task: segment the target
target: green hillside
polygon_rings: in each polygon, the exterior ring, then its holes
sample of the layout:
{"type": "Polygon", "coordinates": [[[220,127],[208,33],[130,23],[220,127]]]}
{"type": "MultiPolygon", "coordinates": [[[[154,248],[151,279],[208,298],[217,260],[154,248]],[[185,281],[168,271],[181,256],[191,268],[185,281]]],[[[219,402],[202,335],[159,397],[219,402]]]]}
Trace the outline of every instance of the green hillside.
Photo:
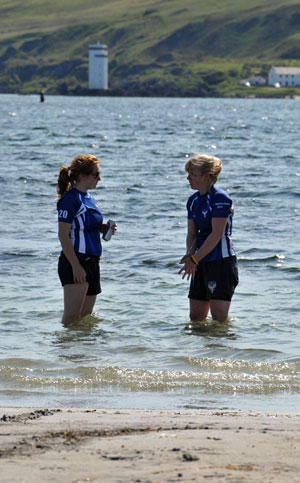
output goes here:
{"type": "Polygon", "coordinates": [[[266,75],[271,65],[300,65],[300,9],[299,0],[185,0],[75,0],[0,0],[0,92],[35,92],[43,87],[45,91],[55,93],[84,93],[87,88],[88,44],[99,41],[108,45],[109,53],[109,77],[113,93],[147,93],[173,95],[184,93],[192,95],[243,95],[243,88],[237,87],[238,81],[254,73],[266,75]]]}

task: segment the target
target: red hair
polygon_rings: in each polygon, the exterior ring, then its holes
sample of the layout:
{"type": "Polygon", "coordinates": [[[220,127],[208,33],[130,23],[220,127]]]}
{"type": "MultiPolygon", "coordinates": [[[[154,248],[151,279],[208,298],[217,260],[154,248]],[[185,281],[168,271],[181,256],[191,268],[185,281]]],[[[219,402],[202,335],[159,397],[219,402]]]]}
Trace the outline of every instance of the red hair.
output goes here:
{"type": "Polygon", "coordinates": [[[57,183],[57,193],[59,199],[76,184],[76,182],[81,174],[88,175],[92,174],[94,167],[99,165],[99,161],[97,157],[89,154],[83,154],[75,157],[71,162],[69,167],[63,166],[60,169],[58,178],[57,183]]]}

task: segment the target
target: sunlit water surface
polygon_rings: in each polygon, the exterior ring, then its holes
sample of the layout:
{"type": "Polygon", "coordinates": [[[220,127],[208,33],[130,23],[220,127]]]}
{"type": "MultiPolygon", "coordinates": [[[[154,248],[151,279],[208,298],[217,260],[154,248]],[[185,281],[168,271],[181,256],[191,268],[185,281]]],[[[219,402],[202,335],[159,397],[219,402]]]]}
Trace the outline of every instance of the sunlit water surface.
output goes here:
{"type": "Polygon", "coordinates": [[[298,410],[300,389],[299,250],[299,202],[300,198],[299,125],[300,102],[295,100],[149,99],[48,97],[43,105],[36,96],[0,95],[0,119],[1,161],[0,180],[2,196],[0,266],[0,401],[2,406],[24,406],[136,408],[206,408],[298,410]],[[240,283],[234,296],[228,326],[218,326],[211,323],[197,328],[188,328],[188,283],[178,276],[179,261],[185,250],[186,201],[191,192],[183,169],[186,158],[196,150],[220,156],[224,166],[218,184],[229,192],[235,203],[233,238],[239,261],[240,283]],[[104,242],[101,270],[103,292],[97,301],[95,314],[76,326],[68,329],[61,325],[63,298],[57,272],[57,259],[60,249],[57,237],[55,193],[58,170],[77,154],[89,152],[101,158],[102,181],[94,194],[106,219],[111,217],[118,222],[118,234],[108,243],[104,242]]]}

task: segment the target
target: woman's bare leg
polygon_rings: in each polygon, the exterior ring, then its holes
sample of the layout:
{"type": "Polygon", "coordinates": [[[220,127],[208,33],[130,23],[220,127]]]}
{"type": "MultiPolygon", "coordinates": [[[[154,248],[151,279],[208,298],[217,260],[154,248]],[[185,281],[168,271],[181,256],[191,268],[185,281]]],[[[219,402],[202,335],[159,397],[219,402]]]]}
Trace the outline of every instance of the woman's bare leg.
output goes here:
{"type": "Polygon", "coordinates": [[[231,303],[230,301],[217,300],[203,301],[194,299],[190,299],[190,318],[193,322],[205,320],[207,316],[210,308],[211,315],[213,320],[220,322],[225,322],[228,320],[228,316],[231,303]]]}
{"type": "Polygon", "coordinates": [[[209,302],[210,301],[204,301],[193,299],[189,299],[190,301],[190,317],[191,321],[195,322],[198,321],[204,321],[206,318],[210,307],[209,302]]]}
{"type": "Polygon", "coordinates": [[[228,320],[228,316],[231,302],[230,301],[218,300],[210,300],[210,308],[212,319],[217,321],[220,322],[225,322],[228,320]]]}
{"type": "Polygon", "coordinates": [[[81,317],[83,317],[87,315],[92,314],[93,310],[96,300],[97,295],[86,295],[81,311],[81,317]]]}
{"type": "Polygon", "coordinates": [[[86,298],[86,294],[88,289],[88,283],[77,283],[75,284],[68,284],[64,285],[64,312],[62,320],[62,323],[67,325],[77,321],[81,318],[81,314],[84,303],[86,298]]]}

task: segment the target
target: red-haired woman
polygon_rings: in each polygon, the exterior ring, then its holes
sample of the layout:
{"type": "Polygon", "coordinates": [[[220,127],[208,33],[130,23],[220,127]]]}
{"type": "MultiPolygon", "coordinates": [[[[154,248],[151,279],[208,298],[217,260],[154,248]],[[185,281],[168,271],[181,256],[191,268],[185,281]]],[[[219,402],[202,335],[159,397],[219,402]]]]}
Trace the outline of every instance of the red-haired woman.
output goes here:
{"type": "MultiPolygon", "coordinates": [[[[92,313],[97,294],[101,293],[99,260],[102,252],[100,236],[107,229],[107,225],[103,223],[103,217],[95,199],[90,195],[88,191],[95,188],[100,180],[99,160],[94,156],[88,154],[76,156],[71,162],[69,167],[62,166],[59,173],[57,186],[58,200],[57,206],[58,214],[58,234],[62,249],[58,265],[58,271],[61,282],[64,288],[64,310],[62,322],[65,326],[79,320],[84,316],[92,313]]],[[[114,225],[113,232],[116,228],[114,225]]]]}

